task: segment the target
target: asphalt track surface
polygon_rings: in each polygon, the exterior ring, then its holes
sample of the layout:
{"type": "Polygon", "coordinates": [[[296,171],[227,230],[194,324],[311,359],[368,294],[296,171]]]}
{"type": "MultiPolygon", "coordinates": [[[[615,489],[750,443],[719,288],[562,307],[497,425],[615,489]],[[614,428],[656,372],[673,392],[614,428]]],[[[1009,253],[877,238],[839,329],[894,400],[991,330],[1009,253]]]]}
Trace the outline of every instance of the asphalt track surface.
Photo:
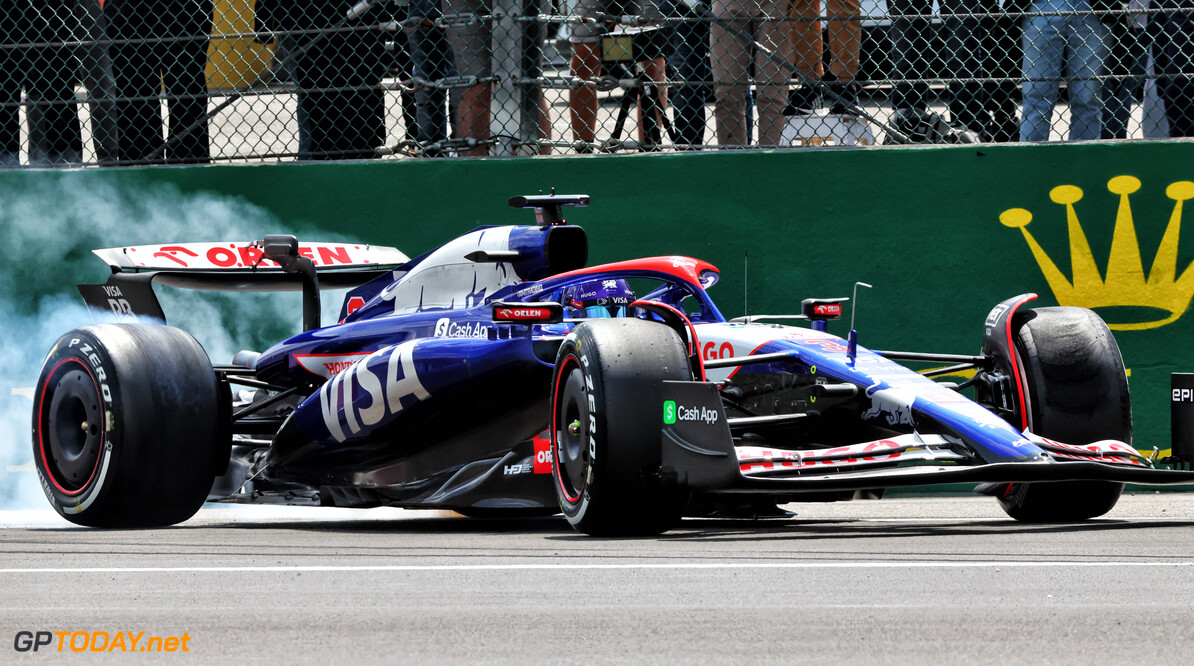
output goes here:
{"type": "Polygon", "coordinates": [[[448,514],[381,509],[362,511],[254,507],[205,509],[181,527],[149,531],[102,531],[74,528],[48,512],[0,513],[0,664],[68,660],[77,663],[507,663],[935,663],[1191,663],[1189,630],[1194,626],[1194,493],[1127,495],[1108,517],[1078,525],[1023,525],[1006,518],[989,497],[902,498],[823,505],[791,505],[795,518],[777,521],[688,520],[667,535],[645,539],[593,539],[573,533],[560,518],[513,521],[474,520],[448,514]],[[189,635],[188,653],[55,652],[54,645],[19,654],[13,647],[17,631],[86,631],[189,635]]]}

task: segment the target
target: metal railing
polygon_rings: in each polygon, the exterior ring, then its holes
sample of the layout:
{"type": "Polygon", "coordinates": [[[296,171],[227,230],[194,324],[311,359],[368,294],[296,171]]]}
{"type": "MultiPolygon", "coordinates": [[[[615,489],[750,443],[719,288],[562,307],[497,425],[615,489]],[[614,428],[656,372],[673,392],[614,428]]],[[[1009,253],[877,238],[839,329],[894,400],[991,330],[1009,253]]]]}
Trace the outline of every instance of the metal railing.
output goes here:
{"type": "Polygon", "coordinates": [[[1141,139],[1194,134],[1194,0],[886,0],[655,0],[12,0],[0,12],[0,167],[523,155],[932,143],[1141,139]]]}

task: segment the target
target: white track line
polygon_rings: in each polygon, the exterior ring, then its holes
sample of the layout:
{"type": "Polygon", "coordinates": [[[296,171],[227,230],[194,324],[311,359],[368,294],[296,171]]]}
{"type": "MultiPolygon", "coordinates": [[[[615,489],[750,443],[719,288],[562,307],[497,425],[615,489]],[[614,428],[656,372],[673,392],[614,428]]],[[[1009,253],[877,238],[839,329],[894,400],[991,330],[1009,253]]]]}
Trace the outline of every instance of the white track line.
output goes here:
{"type": "Polygon", "coordinates": [[[1031,562],[1011,561],[914,561],[910,562],[866,561],[860,562],[792,562],[784,563],[768,562],[573,564],[494,564],[472,565],[372,565],[218,566],[156,567],[59,567],[37,568],[0,568],[0,574],[75,574],[98,573],[220,573],[243,572],[259,573],[318,572],[394,572],[595,570],[711,570],[758,569],[918,569],[934,568],[949,569],[982,568],[1085,568],[1140,567],[1163,568],[1194,567],[1194,561],[1150,562],[1122,561],[1100,562],[1048,561],[1031,562]]]}

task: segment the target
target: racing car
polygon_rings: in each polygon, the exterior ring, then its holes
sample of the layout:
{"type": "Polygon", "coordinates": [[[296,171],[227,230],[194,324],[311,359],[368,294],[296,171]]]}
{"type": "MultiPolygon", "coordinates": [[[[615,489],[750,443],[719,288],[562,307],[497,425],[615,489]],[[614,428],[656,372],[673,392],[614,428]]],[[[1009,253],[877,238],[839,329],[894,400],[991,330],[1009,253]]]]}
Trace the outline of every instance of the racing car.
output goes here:
{"type": "Polygon", "coordinates": [[[1125,484],[1194,483],[1194,472],[1163,469],[1133,448],[1130,400],[1124,366],[1111,331],[1093,311],[1069,307],[1027,308],[1036,295],[1018,295],[994,306],[983,324],[979,355],[873,350],[827,331],[849,298],[805,299],[796,313],[726,319],[708,295],[720,272],[705,260],[662,255],[588,267],[587,233],[564,219],[565,208],[588,206],[589,196],[552,193],[510,198],[511,207],[535,209],[536,225],[480,227],[412,260],[393,247],[305,242],[280,234],[252,242],[193,243],[95,250],[113,271],[106,284],[78,286],[90,309],[129,320],[80,327],[58,338],[43,363],[34,398],[32,442],[39,479],[52,506],[69,522],[96,527],[160,527],[188,520],[205,501],[335,506],[451,509],[467,516],[563,515],[578,531],[595,535],[646,535],[667,531],[685,516],[763,516],[790,502],[879,497],[889,487],[970,482],[1021,521],[1076,521],[1103,515],[1115,505],[1125,484]],[[203,289],[303,291],[303,331],[260,352],[241,351],[227,364],[214,364],[192,335],[166,324],[154,284],[203,289]],[[323,326],[320,305],[321,288],[347,289],[337,322],[323,326]]]}

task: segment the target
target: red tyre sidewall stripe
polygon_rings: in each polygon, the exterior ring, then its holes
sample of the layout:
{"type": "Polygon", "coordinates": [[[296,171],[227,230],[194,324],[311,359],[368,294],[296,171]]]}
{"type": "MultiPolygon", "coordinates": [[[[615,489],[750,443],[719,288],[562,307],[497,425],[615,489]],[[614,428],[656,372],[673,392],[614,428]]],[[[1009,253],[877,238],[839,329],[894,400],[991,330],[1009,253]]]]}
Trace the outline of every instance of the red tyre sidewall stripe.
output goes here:
{"type": "Polygon", "coordinates": [[[573,364],[580,368],[579,362],[574,355],[570,354],[557,371],[552,400],[551,436],[553,471],[557,484],[567,501],[572,504],[579,502],[583,494],[583,488],[578,491],[577,495],[573,497],[564,486],[562,475],[561,464],[559,459],[561,448],[558,440],[559,424],[558,402],[561,388],[560,383],[565,371],[573,364]]]}
{"type": "Polygon", "coordinates": [[[57,480],[49,465],[42,425],[44,413],[44,401],[51,381],[57,372],[64,364],[73,362],[79,364],[87,373],[95,389],[98,401],[102,406],[103,402],[95,377],[88,366],[77,358],[71,357],[59,361],[47,376],[46,383],[43,387],[38,406],[38,446],[45,474],[57,490],[67,496],[76,496],[87,490],[94,479],[103,457],[103,443],[106,439],[106,425],[101,417],[101,449],[96,458],[95,465],[88,479],[79,489],[72,491],[66,490],[57,480]]]}
{"type": "Polygon", "coordinates": [[[1010,354],[1014,377],[1021,414],[1021,432],[1028,429],[1028,410],[1019,359],[1012,339],[1012,319],[1019,308],[1026,303],[1038,298],[1034,293],[1030,298],[1026,298],[1013,306],[1006,316],[1007,343],[1010,354]]]}

